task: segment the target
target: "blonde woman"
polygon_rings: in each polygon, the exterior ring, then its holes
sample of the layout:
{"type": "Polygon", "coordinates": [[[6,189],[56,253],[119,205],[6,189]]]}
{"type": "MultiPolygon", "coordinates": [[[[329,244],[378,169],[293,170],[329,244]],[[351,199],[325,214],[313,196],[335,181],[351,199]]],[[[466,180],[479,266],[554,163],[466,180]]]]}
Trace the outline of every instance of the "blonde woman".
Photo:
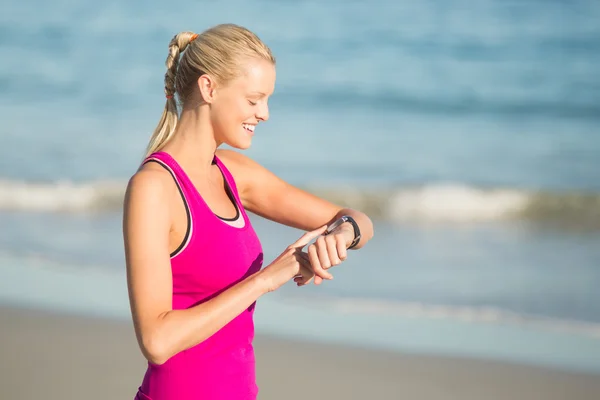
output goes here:
{"type": "Polygon", "coordinates": [[[169,400],[206,399],[256,399],[258,391],[255,374],[253,310],[257,299],[293,279],[298,286],[333,278],[328,269],[346,260],[348,248],[359,249],[374,235],[371,220],[361,212],[340,207],[288,184],[260,165],[236,151],[218,149],[223,143],[240,150],[250,147],[257,125],[268,120],[269,114],[267,102],[275,85],[275,60],[269,48],[251,31],[236,25],[223,23],[200,34],[185,32],[177,34],[170,43],[165,80],[166,107],[150,142],[145,160],[129,182],[125,199],[123,229],[131,309],[137,338],[148,367],[135,399],[169,400]],[[251,225],[247,211],[282,224],[309,231],[263,268],[263,248],[251,225]],[[315,237],[315,242],[302,250],[315,237]]]}

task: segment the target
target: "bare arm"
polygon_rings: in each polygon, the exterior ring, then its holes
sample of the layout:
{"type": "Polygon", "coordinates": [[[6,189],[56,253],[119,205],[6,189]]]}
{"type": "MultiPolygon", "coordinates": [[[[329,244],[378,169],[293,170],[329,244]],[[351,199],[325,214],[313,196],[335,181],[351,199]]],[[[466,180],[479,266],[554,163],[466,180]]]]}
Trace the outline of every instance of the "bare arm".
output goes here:
{"type": "Polygon", "coordinates": [[[263,294],[269,290],[268,285],[259,273],[252,275],[209,301],[186,310],[172,310],[172,276],[170,267],[169,244],[169,235],[171,220],[168,206],[173,185],[170,176],[165,173],[149,169],[140,171],[130,180],[125,197],[123,227],[130,303],[137,339],[143,354],[152,363],[161,364],[177,353],[201,342],[213,334],[246,309],[263,294]]]}
{"type": "MultiPolygon", "coordinates": [[[[303,230],[313,230],[321,226],[330,224],[341,216],[346,215],[353,217],[359,226],[361,233],[361,240],[354,249],[361,249],[373,236],[374,232],[373,225],[369,217],[360,211],[348,208],[343,208],[326,200],[298,188],[282,180],[270,171],[244,155],[230,150],[218,150],[217,154],[224,161],[235,177],[240,195],[245,208],[256,214],[276,222],[303,230]]],[[[353,231],[350,226],[345,228],[350,232],[348,246],[353,238],[353,231]]]]}

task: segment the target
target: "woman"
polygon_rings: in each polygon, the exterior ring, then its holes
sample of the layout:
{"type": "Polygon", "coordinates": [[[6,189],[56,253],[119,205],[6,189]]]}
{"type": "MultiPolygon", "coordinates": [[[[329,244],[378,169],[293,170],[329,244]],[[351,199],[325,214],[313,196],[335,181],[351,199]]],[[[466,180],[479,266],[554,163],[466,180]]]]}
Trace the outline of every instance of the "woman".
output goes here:
{"type": "Polygon", "coordinates": [[[199,35],[189,32],[177,34],[170,43],[165,79],[166,107],[148,146],[147,157],[128,184],[124,207],[124,236],[129,294],[136,335],[143,354],[148,359],[148,367],[135,399],[172,400],[201,399],[256,399],[258,389],[255,380],[255,362],[252,342],[254,334],[253,317],[254,304],[259,297],[278,288],[293,278],[298,286],[333,278],[328,269],[346,259],[348,248],[360,249],[373,235],[372,222],[363,213],[337,206],[288,184],[257,163],[233,150],[216,150],[223,143],[240,150],[249,148],[257,124],[269,118],[267,101],[275,87],[275,60],[268,47],[246,29],[230,23],[211,28],[199,35]],[[289,226],[309,231],[263,269],[261,245],[249,221],[246,211],[289,226]],[[181,104],[179,117],[175,94],[181,104]],[[305,252],[303,248],[315,237],[305,252]]]}

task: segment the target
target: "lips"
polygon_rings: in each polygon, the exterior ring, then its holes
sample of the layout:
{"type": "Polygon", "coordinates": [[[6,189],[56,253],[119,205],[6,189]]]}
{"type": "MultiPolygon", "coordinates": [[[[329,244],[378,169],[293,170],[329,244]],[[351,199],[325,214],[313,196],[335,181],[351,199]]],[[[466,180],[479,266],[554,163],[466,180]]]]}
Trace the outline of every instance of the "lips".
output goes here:
{"type": "Polygon", "coordinates": [[[253,134],[255,129],[255,125],[245,123],[241,125],[248,133],[253,134]]]}

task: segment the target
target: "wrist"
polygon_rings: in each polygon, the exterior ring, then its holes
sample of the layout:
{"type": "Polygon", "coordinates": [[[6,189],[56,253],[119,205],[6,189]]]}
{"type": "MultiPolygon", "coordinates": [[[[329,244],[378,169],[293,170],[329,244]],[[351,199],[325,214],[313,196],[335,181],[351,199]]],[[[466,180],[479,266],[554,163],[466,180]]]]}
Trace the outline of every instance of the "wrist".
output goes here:
{"type": "MultiPolygon", "coordinates": [[[[346,229],[341,227],[346,226],[350,226],[352,229],[351,241],[345,245],[347,245],[347,249],[351,249],[357,246],[360,241],[361,237],[360,229],[357,223],[352,217],[348,215],[344,215],[336,220],[329,228],[329,233],[336,231],[340,232],[340,229],[346,229]]],[[[350,236],[350,232],[347,233],[343,230],[345,236],[350,236]]]]}
{"type": "Polygon", "coordinates": [[[250,276],[249,280],[251,283],[253,290],[257,294],[257,298],[263,295],[272,291],[271,286],[272,288],[272,283],[270,279],[266,275],[265,269],[261,269],[261,270],[250,276]]]}
{"type": "Polygon", "coordinates": [[[355,238],[355,234],[354,229],[351,223],[347,222],[344,222],[338,229],[344,236],[346,247],[347,249],[352,244],[355,238]]]}

